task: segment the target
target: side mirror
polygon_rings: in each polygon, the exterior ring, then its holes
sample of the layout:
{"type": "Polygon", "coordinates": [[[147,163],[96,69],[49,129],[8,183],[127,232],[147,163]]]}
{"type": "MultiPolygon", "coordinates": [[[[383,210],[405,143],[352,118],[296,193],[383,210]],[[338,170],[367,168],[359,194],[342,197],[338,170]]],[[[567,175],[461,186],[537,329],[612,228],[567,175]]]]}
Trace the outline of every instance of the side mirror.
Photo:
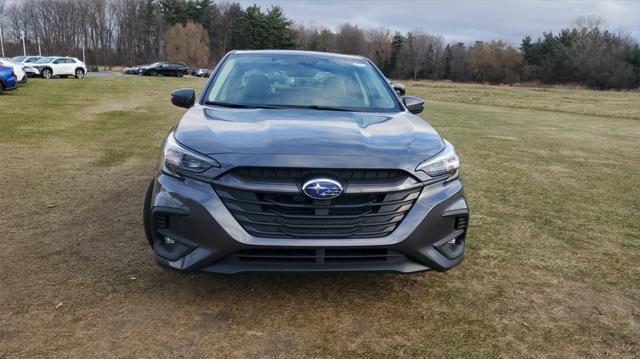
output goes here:
{"type": "Polygon", "coordinates": [[[424,100],[417,97],[411,96],[406,96],[403,98],[403,102],[409,111],[414,114],[418,114],[424,111],[424,100]]]}
{"type": "Polygon", "coordinates": [[[185,88],[176,90],[171,93],[171,102],[176,106],[185,108],[189,108],[193,106],[195,102],[196,95],[195,94],[195,90],[190,88],[185,88]]]}
{"type": "Polygon", "coordinates": [[[404,96],[406,92],[405,86],[401,84],[395,83],[391,83],[392,88],[393,88],[400,97],[404,96]]]}

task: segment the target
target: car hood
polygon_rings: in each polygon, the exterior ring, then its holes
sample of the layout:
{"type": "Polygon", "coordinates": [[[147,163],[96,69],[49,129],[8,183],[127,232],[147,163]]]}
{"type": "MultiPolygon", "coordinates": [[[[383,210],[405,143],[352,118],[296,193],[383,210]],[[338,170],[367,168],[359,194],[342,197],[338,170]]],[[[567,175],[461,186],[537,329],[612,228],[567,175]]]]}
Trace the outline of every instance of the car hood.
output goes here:
{"type": "Polygon", "coordinates": [[[389,114],[314,110],[304,109],[234,109],[218,107],[204,107],[197,105],[187,111],[175,130],[175,138],[185,146],[204,154],[264,154],[397,157],[427,158],[436,154],[444,148],[443,140],[435,130],[418,116],[405,112],[389,114]]]}

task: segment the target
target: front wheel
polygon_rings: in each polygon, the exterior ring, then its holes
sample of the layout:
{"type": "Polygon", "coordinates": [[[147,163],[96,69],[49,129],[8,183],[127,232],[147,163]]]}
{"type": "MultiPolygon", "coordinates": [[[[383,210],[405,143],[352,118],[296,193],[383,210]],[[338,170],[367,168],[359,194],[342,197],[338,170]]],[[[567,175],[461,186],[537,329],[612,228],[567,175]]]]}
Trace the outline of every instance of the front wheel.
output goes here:
{"type": "Polygon", "coordinates": [[[42,77],[45,79],[51,79],[52,75],[52,71],[49,69],[43,69],[42,72],[42,77]]]}
{"type": "Polygon", "coordinates": [[[184,75],[185,74],[181,71],[178,71],[176,74],[177,77],[183,77],[184,75]]]}
{"type": "Polygon", "coordinates": [[[75,78],[80,79],[84,78],[84,70],[80,69],[77,69],[75,72],[75,78]]]}

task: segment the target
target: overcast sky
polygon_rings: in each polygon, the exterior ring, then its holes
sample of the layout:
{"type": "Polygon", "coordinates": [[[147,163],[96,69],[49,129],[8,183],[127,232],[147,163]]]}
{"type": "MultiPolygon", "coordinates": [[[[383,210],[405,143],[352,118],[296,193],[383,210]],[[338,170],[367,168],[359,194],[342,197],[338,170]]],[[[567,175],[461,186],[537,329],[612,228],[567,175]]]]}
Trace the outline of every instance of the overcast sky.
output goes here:
{"type": "Polygon", "coordinates": [[[476,40],[502,39],[517,45],[526,34],[536,38],[544,31],[557,31],[567,26],[579,16],[597,15],[605,20],[608,28],[615,31],[622,30],[633,36],[638,42],[640,38],[640,0],[539,0],[485,1],[461,0],[439,1],[415,0],[411,1],[375,0],[361,1],[309,0],[239,0],[244,8],[255,3],[264,9],[276,4],[280,5],[288,17],[299,23],[324,25],[334,30],[342,23],[349,22],[363,28],[385,27],[404,32],[414,29],[422,29],[430,33],[443,35],[448,41],[459,41],[468,42],[476,40]]]}

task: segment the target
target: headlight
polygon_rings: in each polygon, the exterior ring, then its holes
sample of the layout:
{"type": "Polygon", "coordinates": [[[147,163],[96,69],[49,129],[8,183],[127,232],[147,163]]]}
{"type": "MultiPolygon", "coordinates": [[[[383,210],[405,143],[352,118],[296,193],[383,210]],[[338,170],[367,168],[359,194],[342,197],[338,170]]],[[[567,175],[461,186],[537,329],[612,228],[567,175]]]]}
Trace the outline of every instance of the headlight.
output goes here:
{"type": "Polygon", "coordinates": [[[460,165],[460,160],[452,144],[445,140],[445,148],[440,153],[418,165],[416,169],[425,172],[431,177],[439,177],[447,174],[451,177],[456,176],[460,165]]]}
{"type": "Polygon", "coordinates": [[[213,167],[220,167],[220,164],[215,160],[206,156],[199,154],[185,148],[176,141],[172,131],[167,137],[163,150],[162,164],[161,165],[162,171],[169,175],[180,177],[185,174],[188,175],[189,173],[196,174],[201,173],[213,167]]]}

